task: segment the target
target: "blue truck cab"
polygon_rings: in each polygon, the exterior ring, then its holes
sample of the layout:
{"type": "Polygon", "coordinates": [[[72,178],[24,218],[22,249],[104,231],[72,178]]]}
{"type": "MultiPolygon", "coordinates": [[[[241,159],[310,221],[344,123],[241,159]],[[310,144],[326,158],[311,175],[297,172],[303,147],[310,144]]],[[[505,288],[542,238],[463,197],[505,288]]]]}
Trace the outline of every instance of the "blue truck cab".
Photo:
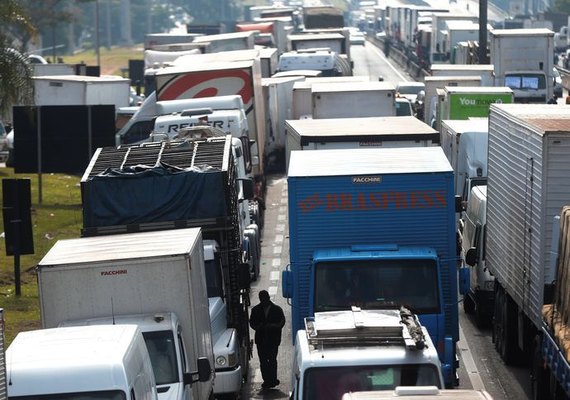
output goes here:
{"type": "Polygon", "coordinates": [[[375,149],[292,151],[288,175],[290,258],[290,265],[283,273],[283,295],[291,300],[293,338],[298,330],[303,328],[303,319],[325,311],[350,310],[353,305],[365,309],[386,309],[406,306],[419,316],[420,321],[427,329],[438,351],[446,386],[451,387],[457,384],[456,370],[457,366],[456,343],[458,339],[457,276],[458,261],[455,230],[455,207],[453,171],[440,147],[375,149]]]}

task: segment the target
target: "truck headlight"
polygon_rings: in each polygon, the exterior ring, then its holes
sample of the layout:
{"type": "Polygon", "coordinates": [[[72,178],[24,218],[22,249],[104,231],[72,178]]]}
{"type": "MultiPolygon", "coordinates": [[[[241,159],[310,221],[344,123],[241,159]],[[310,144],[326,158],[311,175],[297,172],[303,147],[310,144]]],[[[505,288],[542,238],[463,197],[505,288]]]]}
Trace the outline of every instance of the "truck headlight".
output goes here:
{"type": "Polygon", "coordinates": [[[227,364],[227,360],[226,357],[222,356],[218,356],[216,359],[216,366],[221,367],[225,366],[227,364]]]}
{"type": "Polygon", "coordinates": [[[230,352],[228,355],[228,363],[231,368],[237,364],[238,364],[238,356],[236,352],[230,352]]]}
{"type": "Polygon", "coordinates": [[[494,280],[488,280],[490,281],[485,281],[484,286],[485,290],[488,291],[493,291],[494,289],[494,280]]]}

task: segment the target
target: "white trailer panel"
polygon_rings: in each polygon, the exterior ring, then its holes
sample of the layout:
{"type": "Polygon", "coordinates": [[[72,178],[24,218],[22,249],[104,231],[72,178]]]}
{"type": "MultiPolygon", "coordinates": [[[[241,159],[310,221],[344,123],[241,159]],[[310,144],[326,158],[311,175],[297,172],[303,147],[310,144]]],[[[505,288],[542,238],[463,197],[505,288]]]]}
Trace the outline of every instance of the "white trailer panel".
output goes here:
{"type": "Polygon", "coordinates": [[[114,76],[96,77],[77,75],[59,75],[57,76],[39,76],[33,77],[35,89],[35,105],[41,106],[46,105],[97,105],[108,104],[113,105],[117,108],[129,106],[130,100],[130,80],[114,76]]]}
{"type": "Polygon", "coordinates": [[[490,108],[489,125],[487,228],[486,253],[486,265],[520,308],[536,326],[541,326],[544,284],[554,282],[555,276],[549,262],[552,238],[553,217],[560,214],[563,205],[567,204],[570,190],[570,113],[564,108],[550,105],[492,104],[490,108]]]}
{"type": "Polygon", "coordinates": [[[414,117],[395,117],[349,118],[337,119],[313,119],[289,120],[285,122],[285,127],[287,139],[286,155],[287,165],[287,171],[291,151],[300,150],[335,149],[348,149],[378,147],[390,148],[395,147],[405,147],[430,146],[439,141],[439,133],[414,117]]]}
{"type": "Polygon", "coordinates": [[[368,82],[349,82],[321,84],[313,84],[312,89],[312,115],[314,119],[335,118],[348,118],[390,116],[396,116],[395,97],[395,87],[391,83],[370,81],[368,82]]]}

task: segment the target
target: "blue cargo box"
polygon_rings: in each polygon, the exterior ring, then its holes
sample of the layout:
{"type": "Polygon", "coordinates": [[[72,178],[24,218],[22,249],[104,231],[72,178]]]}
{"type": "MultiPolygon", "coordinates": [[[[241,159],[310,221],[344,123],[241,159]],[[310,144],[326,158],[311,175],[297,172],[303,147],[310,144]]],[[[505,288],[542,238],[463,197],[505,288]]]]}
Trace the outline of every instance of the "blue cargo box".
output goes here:
{"type": "Polygon", "coordinates": [[[292,278],[292,305],[293,333],[303,327],[303,318],[310,315],[311,262],[316,250],[337,249],[353,246],[372,246],[391,245],[433,248],[439,257],[444,307],[446,335],[458,340],[457,279],[454,184],[453,171],[440,146],[423,148],[410,148],[296,151],[292,152],[288,176],[290,255],[292,278]]]}

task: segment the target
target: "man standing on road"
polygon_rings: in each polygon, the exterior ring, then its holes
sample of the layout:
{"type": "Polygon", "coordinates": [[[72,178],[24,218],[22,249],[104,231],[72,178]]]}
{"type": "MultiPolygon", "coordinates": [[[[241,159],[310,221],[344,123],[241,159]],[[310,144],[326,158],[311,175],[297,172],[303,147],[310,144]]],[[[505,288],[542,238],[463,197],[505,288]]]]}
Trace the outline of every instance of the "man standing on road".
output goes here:
{"type": "Polygon", "coordinates": [[[277,378],[277,358],[278,350],[281,340],[281,331],[285,323],[285,317],[282,308],[271,302],[269,294],[265,289],[259,292],[260,303],[252,308],[250,320],[250,327],[255,330],[255,341],[260,362],[260,367],[263,379],[262,389],[276,387],[280,382],[277,378]]]}

